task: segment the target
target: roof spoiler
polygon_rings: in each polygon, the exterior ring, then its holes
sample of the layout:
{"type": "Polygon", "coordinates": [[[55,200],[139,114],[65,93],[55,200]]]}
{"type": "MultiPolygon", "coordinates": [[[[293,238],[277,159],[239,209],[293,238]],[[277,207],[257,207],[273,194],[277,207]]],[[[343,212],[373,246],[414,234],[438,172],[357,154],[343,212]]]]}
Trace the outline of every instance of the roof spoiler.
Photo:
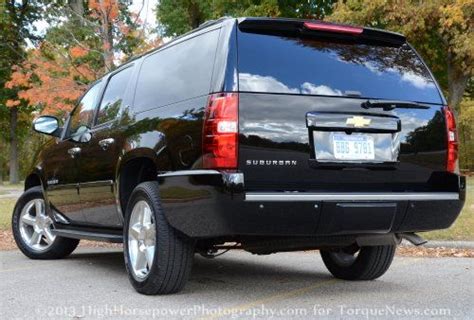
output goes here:
{"type": "Polygon", "coordinates": [[[238,18],[239,28],[244,31],[278,34],[318,36],[336,38],[350,40],[360,40],[380,42],[393,45],[400,46],[406,43],[406,38],[402,34],[378,29],[331,23],[315,20],[288,19],[274,18],[238,18]]]}

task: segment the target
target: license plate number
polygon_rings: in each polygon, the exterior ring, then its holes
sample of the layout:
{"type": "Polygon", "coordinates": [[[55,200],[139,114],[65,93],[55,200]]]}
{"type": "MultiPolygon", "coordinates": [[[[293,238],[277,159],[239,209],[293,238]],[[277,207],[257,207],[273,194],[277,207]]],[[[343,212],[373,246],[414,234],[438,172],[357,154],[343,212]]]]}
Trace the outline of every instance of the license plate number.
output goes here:
{"type": "Polygon", "coordinates": [[[368,135],[354,134],[349,135],[345,134],[333,134],[333,147],[334,155],[335,159],[342,160],[375,160],[374,141],[373,137],[368,135]]]}

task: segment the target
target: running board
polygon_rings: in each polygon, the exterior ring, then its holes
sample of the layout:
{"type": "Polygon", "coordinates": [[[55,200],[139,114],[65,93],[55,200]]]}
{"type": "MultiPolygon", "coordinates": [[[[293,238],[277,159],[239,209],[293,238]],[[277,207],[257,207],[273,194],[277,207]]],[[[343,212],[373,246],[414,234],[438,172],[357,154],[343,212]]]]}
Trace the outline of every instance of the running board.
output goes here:
{"type": "Polygon", "coordinates": [[[120,234],[107,233],[99,232],[92,232],[79,230],[63,229],[55,229],[51,231],[56,235],[67,238],[80,239],[85,239],[89,240],[102,241],[116,243],[123,243],[123,236],[120,234]]]}

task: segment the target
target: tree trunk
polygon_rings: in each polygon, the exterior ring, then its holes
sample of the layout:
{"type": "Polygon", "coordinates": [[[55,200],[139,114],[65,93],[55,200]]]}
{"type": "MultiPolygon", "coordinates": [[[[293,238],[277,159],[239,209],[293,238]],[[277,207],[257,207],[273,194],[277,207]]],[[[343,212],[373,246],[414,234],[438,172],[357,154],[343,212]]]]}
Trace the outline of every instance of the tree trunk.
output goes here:
{"type": "MultiPolygon", "coordinates": [[[[0,155],[0,185],[3,185],[3,167],[4,163],[3,159],[3,155],[0,155]]],[[[4,147],[3,142],[4,141],[0,140],[0,150],[4,150],[4,147]]]]}
{"type": "Polygon", "coordinates": [[[110,7],[110,4],[105,3],[104,0],[99,0],[101,15],[100,13],[101,25],[101,29],[100,27],[102,41],[104,62],[107,71],[113,70],[114,66],[113,41],[112,21],[110,21],[108,10],[108,4],[110,7]]]}
{"type": "Polygon", "coordinates": [[[18,152],[17,127],[17,121],[18,111],[17,107],[11,107],[10,110],[10,151],[9,176],[9,180],[11,184],[17,184],[19,181],[19,173],[18,152]]]}
{"type": "Polygon", "coordinates": [[[463,70],[460,70],[458,66],[452,61],[450,53],[448,56],[448,104],[453,108],[460,114],[461,112],[459,105],[462,99],[469,79],[469,75],[464,74],[463,70]]]}
{"type": "Polygon", "coordinates": [[[200,7],[198,3],[194,1],[190,1],[187,8],[188,13],[189,17],[189,22],[192,28],[193,29],[199,27],[199,25],[203,23],[202,18],[202,13],[200,7]]]}
{"type": "Polygon", "coordinates": [[[76,14],[80,17],[82,18],[84,15],[84,4],[83,0],[68,0],[68,3],[71,9],[76,14]]]}
{"type": "Polygon", "coordinates": [[[110,71],[114,69],[114,61],[113,46],[113,42],[112,27],[106,19],[103,19],[101,28],[103,48],[103,52],[104,64],[107,71],[110,71]]]}
{"type": "Polygon", "coordinates": [[[106,67],[109,71],[114,69],[114,63],[113,42],[113,27],[111,22],[107,20],[106,25],[107,25],[107,29],[105,30],[106,42],[104,46],[105,50],[105,63],[106,67]]]}

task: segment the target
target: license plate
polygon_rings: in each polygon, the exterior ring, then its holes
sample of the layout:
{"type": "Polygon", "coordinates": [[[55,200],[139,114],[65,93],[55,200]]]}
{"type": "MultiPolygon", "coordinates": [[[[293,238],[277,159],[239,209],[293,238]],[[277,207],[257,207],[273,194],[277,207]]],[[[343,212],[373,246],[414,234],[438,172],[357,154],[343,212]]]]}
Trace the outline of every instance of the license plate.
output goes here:
{"type": "Polygon", "coordinates": [[[342,160],[350,160],[354,161],[359,160],[375,160],[374,144],[374,140],[372,136],[360,134],[353,134],[349,135],[345,134],[333,134],[333,147],[334,155],[335,159],[342,160]]]}

